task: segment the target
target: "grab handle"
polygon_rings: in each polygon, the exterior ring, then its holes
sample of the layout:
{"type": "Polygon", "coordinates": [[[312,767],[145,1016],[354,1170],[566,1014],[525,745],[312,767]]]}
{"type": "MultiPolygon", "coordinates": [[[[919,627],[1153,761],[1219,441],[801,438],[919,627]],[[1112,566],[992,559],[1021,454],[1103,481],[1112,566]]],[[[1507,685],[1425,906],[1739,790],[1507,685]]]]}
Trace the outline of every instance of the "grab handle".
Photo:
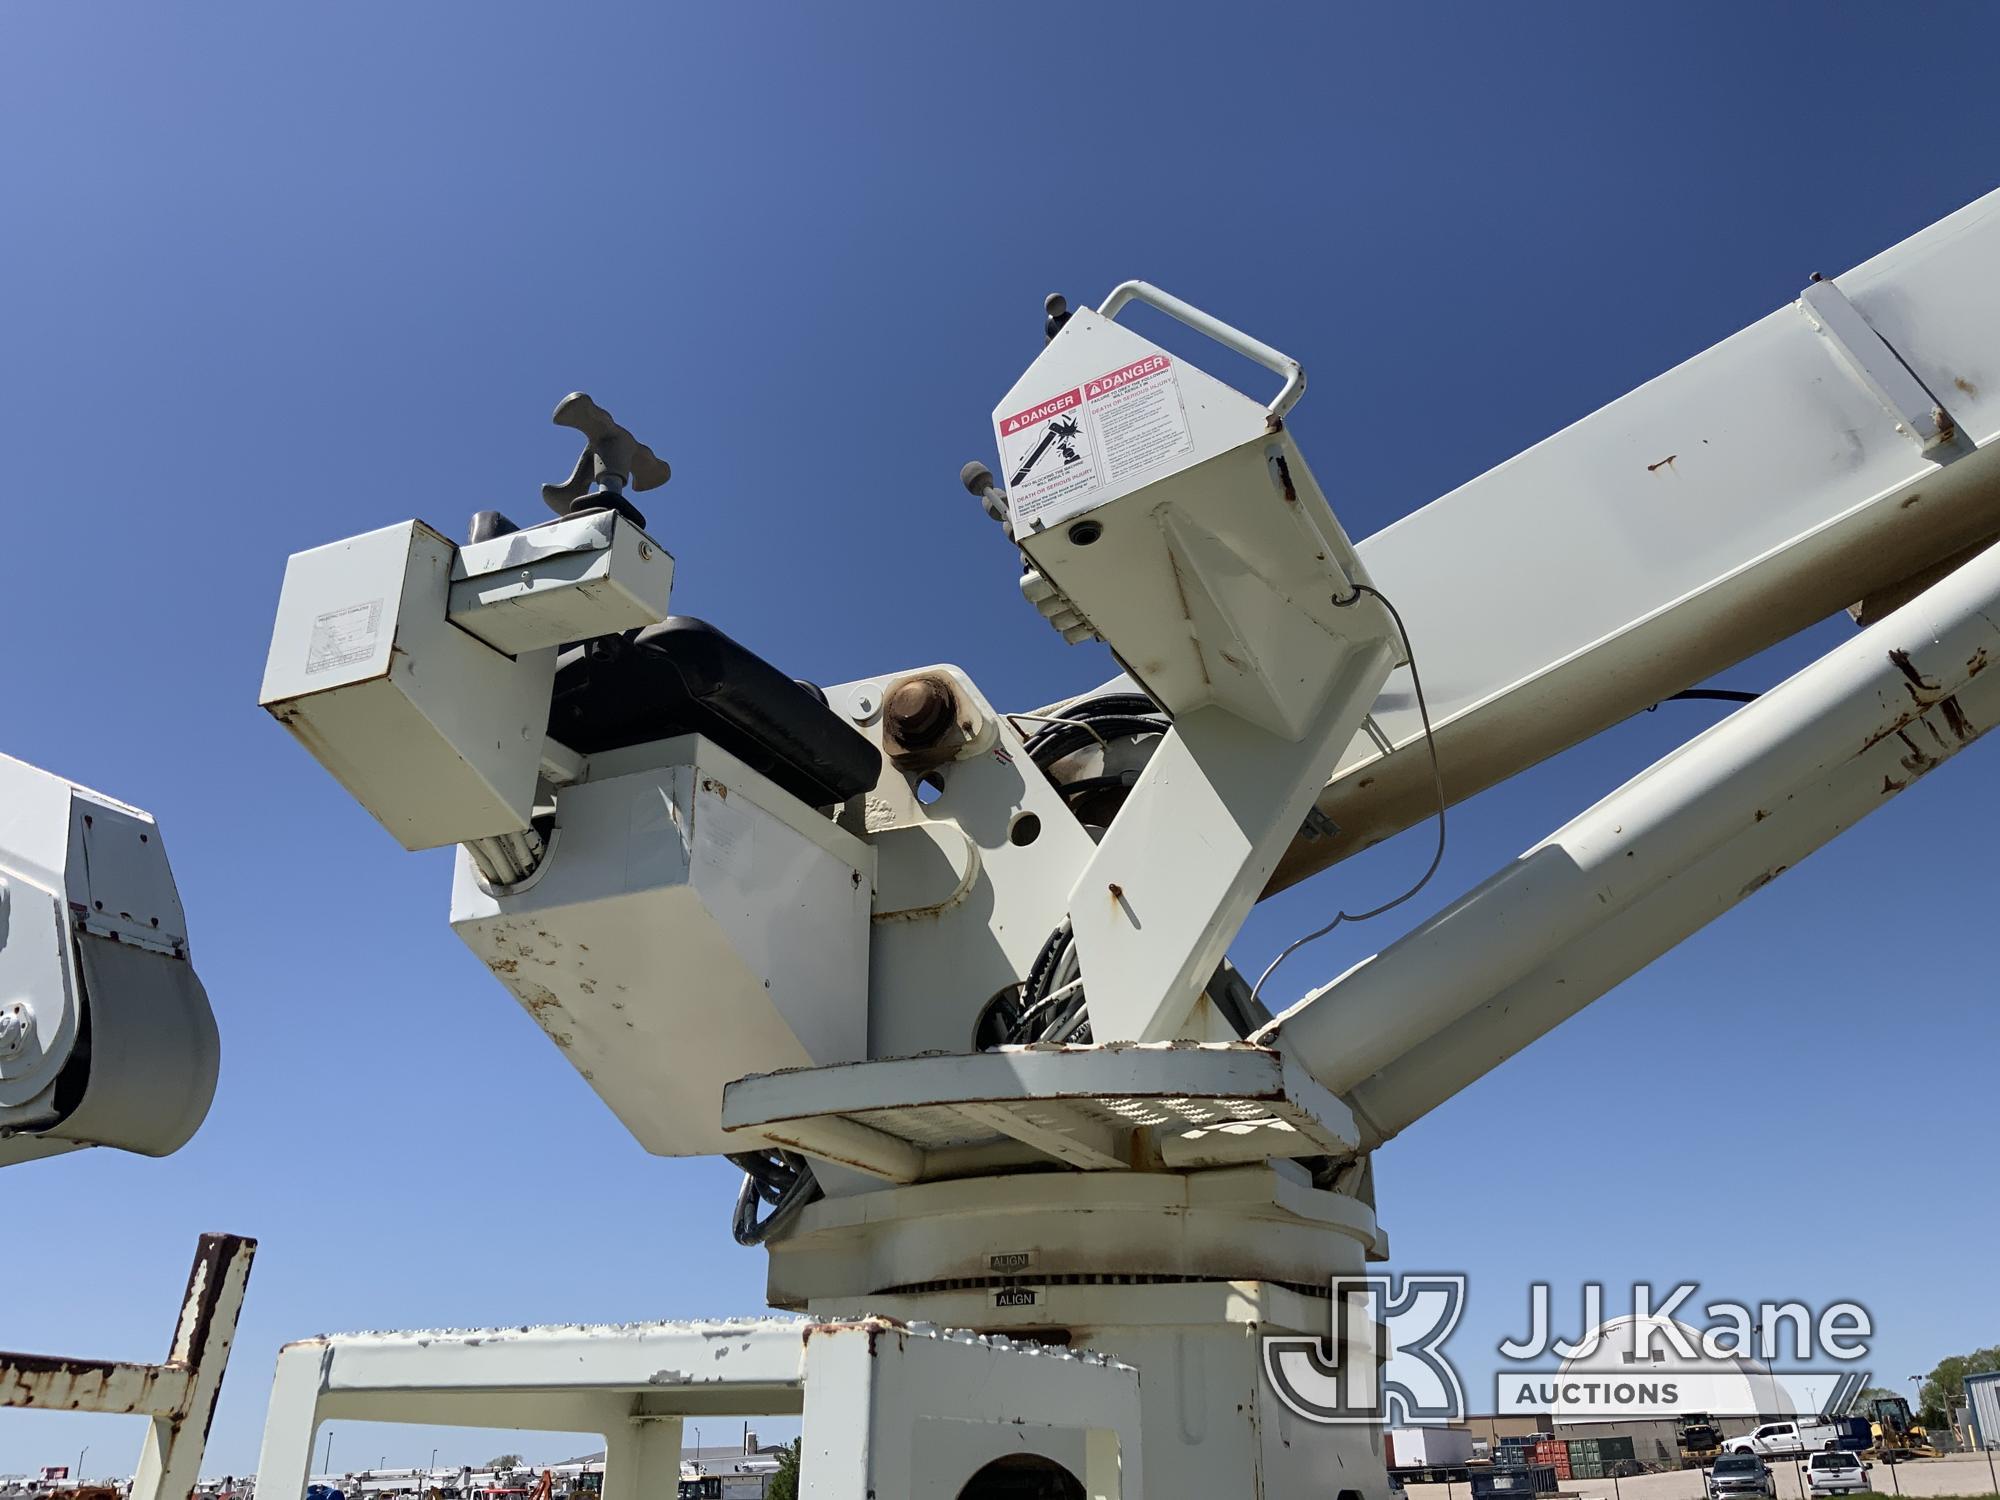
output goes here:
{"type": "Polygon", "coordinates": [[[1296,360],[1187,303],[1143,281],[1133,280],[1119,285],[1098,308],[1099,315],[1112,320],[1129,302],[1139,301],[1169,315],[1198,332],[1284,377],[1284,386],[1266,408],[1271,419],[1283,418],[1303,394],[1306,381],[1304,369],[1296,360]]]}

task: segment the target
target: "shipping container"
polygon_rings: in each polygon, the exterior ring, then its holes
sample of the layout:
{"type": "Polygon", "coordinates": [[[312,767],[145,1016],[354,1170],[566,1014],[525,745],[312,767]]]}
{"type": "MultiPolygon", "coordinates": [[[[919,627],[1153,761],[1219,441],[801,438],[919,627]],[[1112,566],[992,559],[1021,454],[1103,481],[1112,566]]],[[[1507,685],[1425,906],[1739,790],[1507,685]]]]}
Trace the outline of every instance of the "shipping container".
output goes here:
{"type": "MultiPolygon", "coordinates": [[[[1572,1438],[1563,1441],[1572,1465],[1586,1463],[1609,1465],[1622,1461],[1630,1462],[1636,1458],[1634,1440],[1628,1436],[1606,1436],[1591,1438],[1572,1438]]],[[[1578,1472],[1571,1477],[1603,1477],[1599,1475],[1586,1476],[1578,1472]]]]}
{"type": "Polygon", "coordinates": [[[1401,1468],[1424,1467],[1454,1467],[1467,1463],[1472,1455],[1473,1435],[1466,1429],[1426,1426],[1391,1429],[1387,1436],[1395,1456],[1394,1466],[1401,1468]]]}

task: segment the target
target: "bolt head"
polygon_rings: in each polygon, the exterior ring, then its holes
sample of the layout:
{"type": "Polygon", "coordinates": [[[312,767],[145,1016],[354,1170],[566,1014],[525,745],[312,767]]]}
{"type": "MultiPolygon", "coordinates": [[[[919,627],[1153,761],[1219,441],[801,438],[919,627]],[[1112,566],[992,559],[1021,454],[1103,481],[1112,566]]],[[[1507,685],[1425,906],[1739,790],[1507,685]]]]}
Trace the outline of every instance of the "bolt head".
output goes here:
{"type": "Polygon", "coordinates": [[[14,1057],[24,1050],[33,1028],[33,1013],[27,1003],[16,1001],[0,1009],[0,1058],[14,1057]]]}
{"type": "Polygon", "coordinates": [[[949,729],[956,715],[956,697],[949,684],[937,676],[925,675],[901,682],[885,699],[883,707],[885,728],[904,746],[914,749],[928,748],[938,743],[949,729]]]}

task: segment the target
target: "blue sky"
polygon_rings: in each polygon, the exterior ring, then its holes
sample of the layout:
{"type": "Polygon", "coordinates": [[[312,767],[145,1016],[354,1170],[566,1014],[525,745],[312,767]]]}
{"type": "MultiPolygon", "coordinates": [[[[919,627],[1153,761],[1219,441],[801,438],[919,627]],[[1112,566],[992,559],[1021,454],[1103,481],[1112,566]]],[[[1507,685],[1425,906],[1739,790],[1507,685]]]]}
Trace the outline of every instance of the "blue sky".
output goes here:
{"type": "MultiPolygon", "coordinates": [[[[987,412],[1040,347],[1040,298],[1145,276],[1300,356],[1314,382],[1292,425],[1351,533],[1364,536],[1790,299],[1812,270],[1838,272],[1996,186],[1991,70],[2000,16],[1982,6],[1384,7],[83,6],[17,3],[0,12],[0,204],[6,301],[0,440],[10,498],[4,749],[151,809],[161,819],[225,1042],[221,1089],[201,1136],[164,1163],[99,1153],[7,1171],[0,1202],[16,1289],[0,1303],[0,1347],[158,1358],[196,1232],[234,1228],[263,1243],[210,1453],[213,1472],[253,1467],[277,1344],[337,1328],[742,1314],[761,1306],[763,1258],[729,1241],[730,1168],[646,1157],[447,929],[448,856],[406,856],[255,705],[285,555],[416,514],[454,534],[478,507],[529,515],[574,454],[547,414],[565,391],[588,388],[674,464],[651,529],[679,558],[675,598],[798,675],[833,681],[940,659],[962,663],[998,702],[1028,705],[1102,680],[1103,657],[1063,646],[1017,597],[1011,552],[955,482],[961,461],[988,454],[987,412]]],[[[1989,1254],[2000,1220],[1981,1136],[2000,1039],[1988,937],[1999,752],[1984,744],[1391,1145],[1377,1163],[1382,1213],[1403,1268],[1467,1270],[1474,1305],[1453,1347],[1471,1371],[1524,1322],[1528,1280],[1699,1280],[1716,1295],[1867,1302],[1885,1384],[2000,1336],[1989,1254]],[[1820,1188],[1860,1205],[1832,1232],[1811,1227],[1820,1188]]],[[[1273,987],[1282,1002],[1376,948],[1708,720],[1686,703],[1643,715],[1457,813],[1447,865],[1424,899],[1295,957],[1273,987]]],[[[1259,908],[1235,949],[1250,968],[1331,907],[1398,889],[1429,855],[1421,832],[1259,908]]],[[[141,1435],[130,1421],[0,1413],[0,1472],[89,1455],[90,1472],[128,1472],[141,1435]]],[[[340,1427],[335,1466],[425,1460],[428,1430],[340,1427]]],[[[1833,621],[1726,679],[1760,687],[1842,636],[1833,621]]],[[[443,1457],[560,1456],[568,1441],[446,1437],[443,1457]]]]}

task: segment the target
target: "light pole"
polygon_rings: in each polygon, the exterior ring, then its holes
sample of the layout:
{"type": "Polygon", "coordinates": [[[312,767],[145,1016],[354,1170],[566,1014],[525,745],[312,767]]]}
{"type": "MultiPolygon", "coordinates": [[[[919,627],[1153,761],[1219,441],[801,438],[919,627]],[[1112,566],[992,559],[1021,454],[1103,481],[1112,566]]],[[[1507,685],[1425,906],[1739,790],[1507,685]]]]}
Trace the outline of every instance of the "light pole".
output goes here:
{"type": "Polygon", "coordinates": [[[326,1441],[322,1469],[331,1478],[331,1444],[333,1434],[329,1423],[326,1434],[326,1441]]]}
{"type": "Polygon", "coordinates": [[[80,1451],[76,1471],[76,1480],[79,1487],[83,1484],[83,1476],[84,1458],[88,1451],[87,1443],[80,1451]]]}

